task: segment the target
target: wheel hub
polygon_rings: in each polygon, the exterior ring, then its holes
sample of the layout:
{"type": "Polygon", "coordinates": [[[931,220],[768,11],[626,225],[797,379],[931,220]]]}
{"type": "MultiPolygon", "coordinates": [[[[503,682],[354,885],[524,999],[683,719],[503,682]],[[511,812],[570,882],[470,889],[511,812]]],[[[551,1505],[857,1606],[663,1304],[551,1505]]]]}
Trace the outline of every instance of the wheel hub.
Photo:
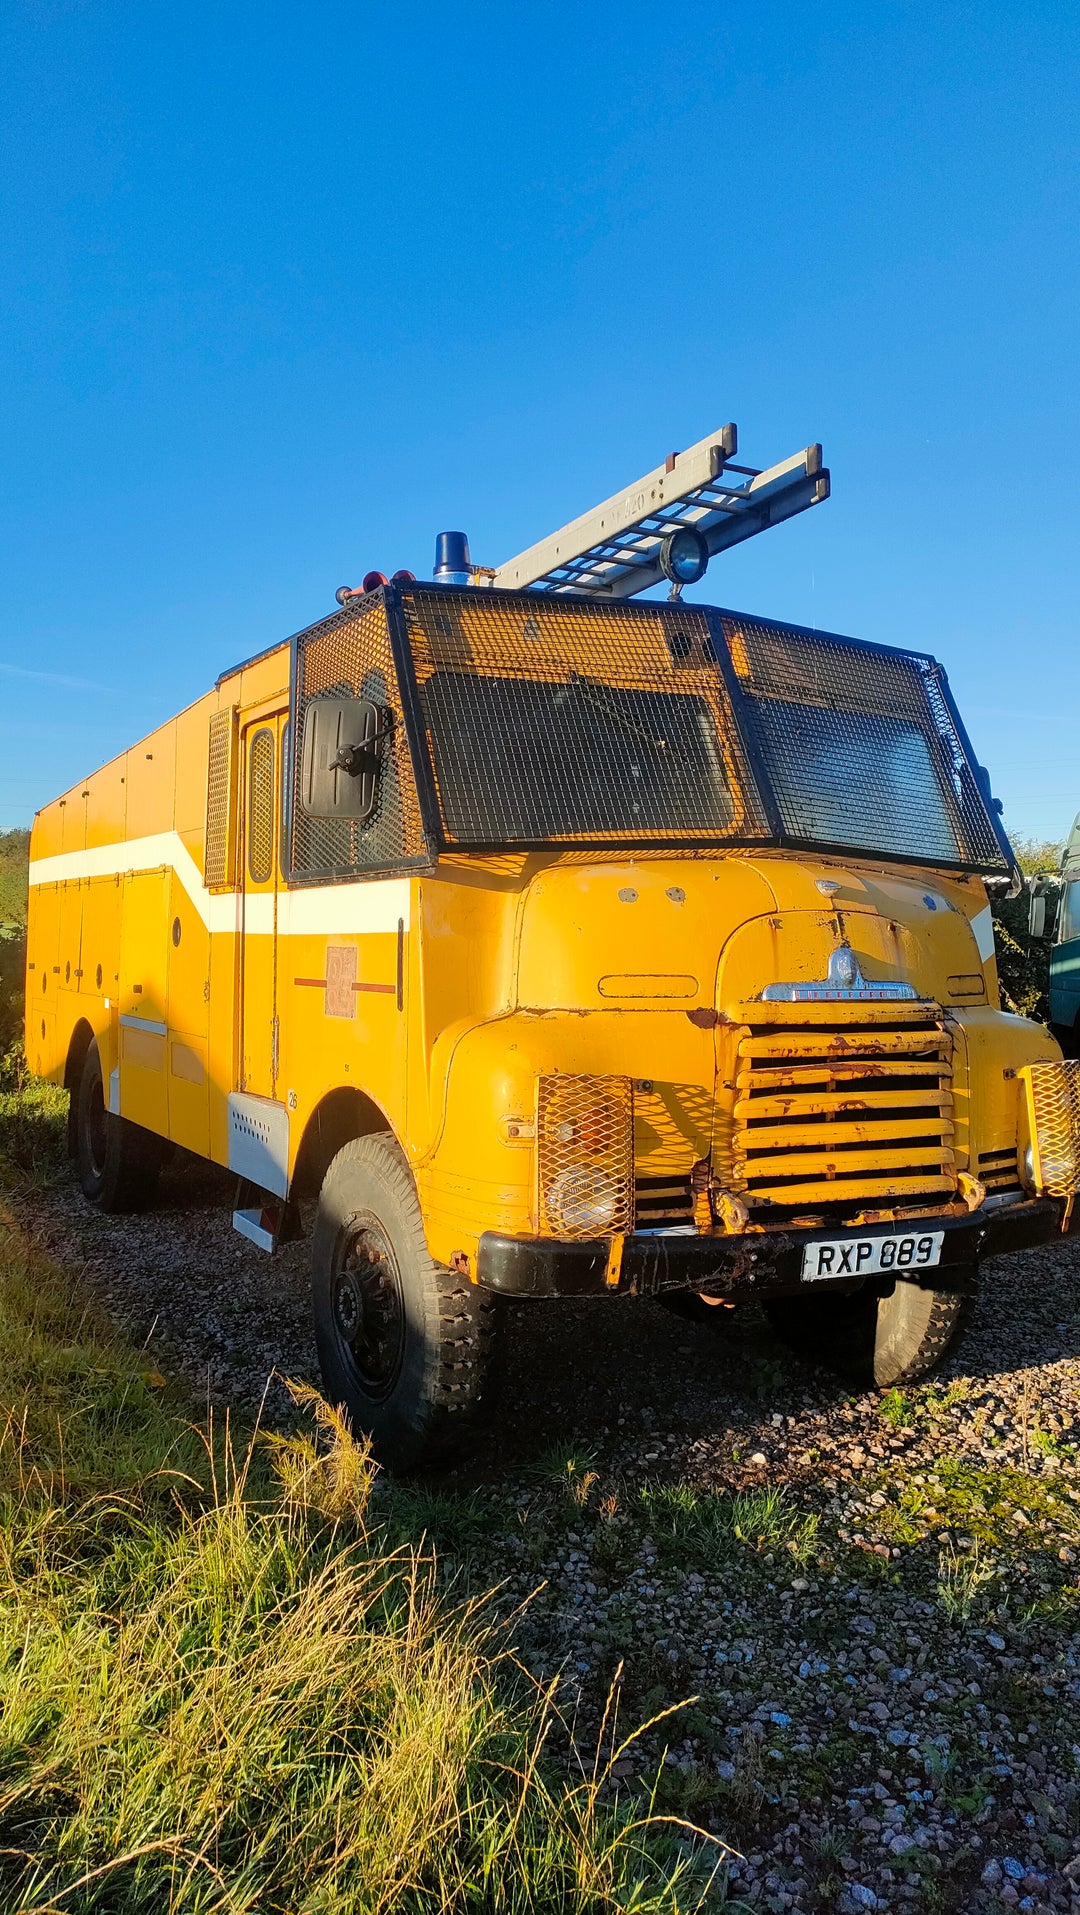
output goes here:
{"type": "Polygon", "coordinates": [[[346,1359],[367,1396],[384,1397],[391,1392],[400,1371],[404,1348],[405,1319],[399,1274],[390,1244],[374,1220],[358,1227],[348,1241],[334,1279],[333,1310],[335,1327],[346,1359]]]}

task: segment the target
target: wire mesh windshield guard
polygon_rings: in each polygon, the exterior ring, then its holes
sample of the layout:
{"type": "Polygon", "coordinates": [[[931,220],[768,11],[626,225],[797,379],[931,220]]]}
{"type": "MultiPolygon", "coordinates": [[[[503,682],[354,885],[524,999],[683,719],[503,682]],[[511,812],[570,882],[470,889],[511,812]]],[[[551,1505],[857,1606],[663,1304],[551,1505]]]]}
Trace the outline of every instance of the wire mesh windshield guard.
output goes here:
{"type": "Polygon", "coordinates": [[[293,708],[297,719],[292,731],[291,767],[286,768],[291,795],[290,882],[296,882],[424,868],[432,859],[424,827],[402,704],[399,674],[393,651],[384,594],[376,591],[300,634],[293,642],[293,708]],[[300,803],[304,729],[311,700],[332,695],[365,698],[386,709],[388,737],[381,756],[376,805],[370,819],[310,816],[300,803]]]}
{"type": "Polygon", "coordinates": [[[777,808],[785,840],[860,850],[923,863],[1007,873],[1011,863],[981,791],[967,746],[955,717],[942,667],[930,657],[725,613],[720,620],[741,695],[740,704],[754,759],[777,808]]]}
{"type": "Polygon", "coordinates": [[[658,605],[596,604],[544,595],[407,588],[401,600],[444,838],[455,846],[509,847],[593,843],[716,843],[766,839],[770,831],[717,662],[711,620],[699,607],[672,611],[658,605]]]}
{"type": "Polygon", "coordinates": [[[439,849],[516,850],[615,844],[628,848],[788,844],[996,874],[1010,871],[1008,846],[990,813],[941,668],[931,657],[703,607],[414,584],[377,591],[337,612],[294,639],[290,882],[430,867],[439,849]],[[370,821],[311,817],[299,805],[299,776],[306,711],[311,699],[333,695],[371,699],[390,714],[376,809],[370,821]]]}

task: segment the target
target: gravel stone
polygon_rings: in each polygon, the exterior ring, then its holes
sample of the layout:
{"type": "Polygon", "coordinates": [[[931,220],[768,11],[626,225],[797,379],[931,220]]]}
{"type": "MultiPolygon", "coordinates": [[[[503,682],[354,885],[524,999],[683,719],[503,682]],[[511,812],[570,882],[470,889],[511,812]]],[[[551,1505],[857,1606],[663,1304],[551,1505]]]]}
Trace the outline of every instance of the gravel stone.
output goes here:
{"type": "MultiPolygon", "coordinates": [[[[497,1421],[462,1468],[405,1492],[459,1587],[490,1588],[517,1626],[520,1657],[536,1677],[554,1682],[576,1756],[591,1773],[609,1695],[617,1705],[618,1734],[696,1696],[621,1750],[606,1790],[662,1789],[658,1806],[732,1845],[731,1898],[754,1908],[921,1910],[983,1915],[1018,1904],[1038,1915],[1080,1915],[1080,1639],[1080,1242],[1065,1241],[984,1266],[975,1324],[940,1376],[885,1397],[851,1394],[777,1343],[757,1305],[709,1314],[725,1321],[693,1327],[653,1303],[604,1299],[509,1305],[497,1421]]],[[[184,1378],[198,1400],[285,1430],[298,1421],[283,1378],[317,1379],[304,1241],[268,1259],[231,1230],[232,1179],[179,1153],[163,1177],[160,1208],[139,1217],[99,1217],[69,1181],[20,1200],[32,1229],[85,1283],[158,1369],[184,1378]]]]}

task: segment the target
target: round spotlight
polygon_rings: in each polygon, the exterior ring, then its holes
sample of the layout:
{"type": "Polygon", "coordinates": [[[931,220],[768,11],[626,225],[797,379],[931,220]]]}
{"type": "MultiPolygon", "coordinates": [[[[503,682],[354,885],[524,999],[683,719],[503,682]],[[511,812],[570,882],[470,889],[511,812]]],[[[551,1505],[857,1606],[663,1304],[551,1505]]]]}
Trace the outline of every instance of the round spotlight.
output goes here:
{"type": "Polygon", "coordinates": [[[595,1166],[584,1165],[564,1170],[557,1175],[545,1191],[547,1208],[553,1221],[570,1235],[602,1234],[617,1215],[619,1196],[617,1183],[608,1172],[595,1166]]]}
{"type": "Polygon", "coordinates": [[[708,547],[704,536],[692,527],[682,526],[668,533],[663,541],[660,552],[660,565],[665,577],[671,582],[680,586],[697,583],[704,575],[709,561],[708,547]]]}

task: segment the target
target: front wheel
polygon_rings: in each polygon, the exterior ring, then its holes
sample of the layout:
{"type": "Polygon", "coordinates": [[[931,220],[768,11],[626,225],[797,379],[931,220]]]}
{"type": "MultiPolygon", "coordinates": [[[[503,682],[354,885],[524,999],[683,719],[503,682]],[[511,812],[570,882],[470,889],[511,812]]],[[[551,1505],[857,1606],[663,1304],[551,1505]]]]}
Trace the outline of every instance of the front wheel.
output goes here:
{"type": "Polygon", "coordinates": [[[355,1429],[370,1436],[376,1460],[395,1472],[451,1460],[486,1408],[499,1303],[463,1276],[435,1263],[428,1253],[415,1186],[404,1157],[392,1137],[377,1135],[353,1140],[335,1155],[323,1182],[313,1236],[313,1289],[315,1336],[324,1383],[330,1400],[343,1407],[355,1429]]]}
{"type": "Polygon", "coordinates": [[[799,1353],[813,1356],[847,1380],[862,1387],[886,1388],[915,1381],[933,1372],[958,1345],[973,1315],[974,1299],[969,1295],[924,1289],[914,1282],[897,1281],[892,1293],[884,1297],[865,1289],[852,1295],[800,1296],[767,1300],[766,1312],[773,1329],[799,1353]]]}
{"type": "Polygon", "coordinates": [[[75,1107],[75,1152],[80,1184],[86,1198],[105,1212],[130,1212],[149,1208],[156,1194],[157,1180],[167,1146],[157,1135],[110,1112],[106,1107],[104,1078],[97,1042],[90,1043],[79,1082],[75,1107]]]}

